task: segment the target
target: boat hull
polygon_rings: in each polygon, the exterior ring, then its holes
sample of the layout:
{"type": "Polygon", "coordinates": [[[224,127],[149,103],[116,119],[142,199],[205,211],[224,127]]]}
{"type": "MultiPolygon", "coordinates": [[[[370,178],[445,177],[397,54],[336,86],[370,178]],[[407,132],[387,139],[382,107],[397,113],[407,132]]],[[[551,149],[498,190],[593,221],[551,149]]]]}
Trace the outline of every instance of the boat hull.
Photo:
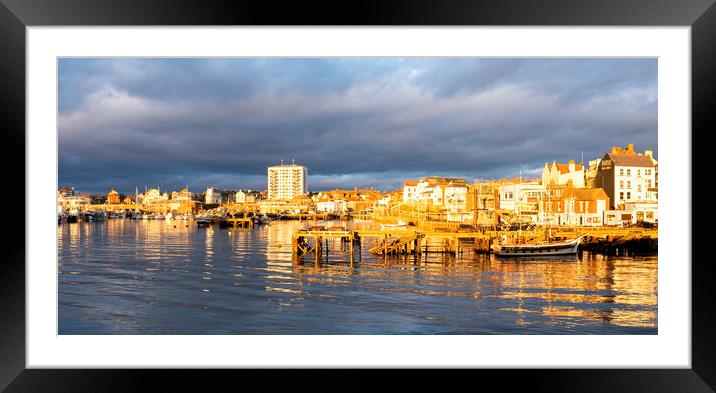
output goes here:
{"type": "Polygon", "coordinates": [[[505,257],[509,258],[522,257],[545,257],[562,256],[577,255],[581,238],[567,243],[555,244],[533,245],[523,245],[503,246],[494,254],[498,257],[505,257]]]}

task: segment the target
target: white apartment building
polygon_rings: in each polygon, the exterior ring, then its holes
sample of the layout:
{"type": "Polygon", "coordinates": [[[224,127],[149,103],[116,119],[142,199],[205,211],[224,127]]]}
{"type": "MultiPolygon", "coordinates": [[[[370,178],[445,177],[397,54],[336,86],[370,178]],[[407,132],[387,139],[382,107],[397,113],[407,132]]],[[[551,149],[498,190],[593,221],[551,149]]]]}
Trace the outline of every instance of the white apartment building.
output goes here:
{"type": "Polygon", "coordinates": [[[273,166],[268,168],[268,200],[289,200],[298,195],[302,195],[307,193],[307,175],[308,169],[304,166],[293,164],[287,165],[283,165],[273,166]]]}
{"type": "Polygon", "coordinates": [[[656,183],[656,169],[652,151],[646,150],[643,155],[636,153],[632,143],[625,149],[613,146],[612,151],[604,156],[601,161],[594,182],[595,187],[603,188],[610,199],[610,209],[624,209],[626,203],[638,201],[647,201],[659,194],[655,191],[656,183]]]}
{"type": "Polygon", "coordinates": [[[215,188],[211,187],[206,189],[205,196],[205,204],[220,204],[222,201],[222,196],[221,191],[215,188]]]}

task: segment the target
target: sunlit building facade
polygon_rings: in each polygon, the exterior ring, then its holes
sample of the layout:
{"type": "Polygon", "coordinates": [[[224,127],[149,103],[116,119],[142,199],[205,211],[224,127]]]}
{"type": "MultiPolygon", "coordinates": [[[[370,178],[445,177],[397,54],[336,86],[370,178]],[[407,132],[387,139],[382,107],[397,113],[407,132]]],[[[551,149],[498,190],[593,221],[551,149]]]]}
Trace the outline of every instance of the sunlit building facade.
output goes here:
{"type": "Polygon", "coordinates": [[[293,164],[289,165],[283,165],[273,166],[268,168],[268,200],[289,200],[298,195],[306,194],[307,190],[307,179],[308,169],[304,166],[293,164]]]}

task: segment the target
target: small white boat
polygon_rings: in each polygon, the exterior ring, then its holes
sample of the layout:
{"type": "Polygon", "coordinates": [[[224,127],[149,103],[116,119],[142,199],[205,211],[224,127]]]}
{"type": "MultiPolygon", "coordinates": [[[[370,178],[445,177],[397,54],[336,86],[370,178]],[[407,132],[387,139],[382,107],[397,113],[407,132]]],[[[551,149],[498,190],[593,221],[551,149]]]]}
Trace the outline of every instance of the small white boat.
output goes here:
{"type": "Polygon", "coordinates": [[[252,219],[255,224],[265,224],[269,223],[274,220],[272,219],[265,214],[263,215],[258,216],[260,215],[253,216],[253,218],[252,219]]]}
{"type": "Polygon", "coordinates": [[[406,229],[407,227],[407,223],[403,222],[405,221],[398,220],[398,222],[394,224],[381,224],[381,230],[387,230],[406,229]]]}

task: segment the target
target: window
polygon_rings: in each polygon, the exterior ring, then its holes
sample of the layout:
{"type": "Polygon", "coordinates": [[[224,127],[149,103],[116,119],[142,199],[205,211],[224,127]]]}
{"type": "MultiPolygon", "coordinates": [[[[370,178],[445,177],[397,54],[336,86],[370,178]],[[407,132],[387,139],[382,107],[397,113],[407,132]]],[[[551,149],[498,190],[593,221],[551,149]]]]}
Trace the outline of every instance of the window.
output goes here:
{"type": "Polygon", "coordinates": [[[630,200],[631,198],[631,193],[629,192],[627,192],[627,200],[630,200]]]}
{"type": "Polygon", "coordinates": [[[641,172],[640,169],[637,169],[637,177],[640,177],[641,176],[641,172]]]}
{"type": "Polygon", "coordinates": [[[622,200],[624,199],[624,192],[620,192],[619,195],[620,196],[619,199],[622,200]]]}
{"type": "Polygon", "coordinates": [[[622,168],[620,168],[619,173],[620,176],[624,176],[624,169],[622,168]]]}
{"type": "Polygon", "coordinates": [[[642,191],[642,189],[641,185],[638,185],[637,187],[637,191],[640,192],[642,191]]]}
{"type": "Polygon", "coordinates": [[[631,176],[631,172],[630,168],[627,168],[626,170],[626,174],[627,176],[631,176]]]}
{"type": "Polygon", "coordinates": [[[651,179],[647,180],[647,187],[651,187],[651,180],[649,180],[651,179]]]}
{"type": "Polygon", "coordinates": [[[624,182],[625,181],[621,180],[620,179],[619,188],[624,188],[624,182]]]}
{"type": "Polygon", "coordinates": [[[627,181],[627,188],[629,188],[630,190],[631,186],[631,182],[629,181],[627,181]]]}

